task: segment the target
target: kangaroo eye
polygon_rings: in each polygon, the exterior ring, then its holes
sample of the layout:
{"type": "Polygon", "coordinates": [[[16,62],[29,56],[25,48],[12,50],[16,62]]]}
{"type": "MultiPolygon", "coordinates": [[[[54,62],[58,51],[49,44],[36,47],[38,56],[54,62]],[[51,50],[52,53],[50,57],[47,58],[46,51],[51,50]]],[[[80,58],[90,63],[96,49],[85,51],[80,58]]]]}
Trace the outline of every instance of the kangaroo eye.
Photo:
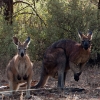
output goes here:
{"type": "Polygon", "coordinates": [[[81,42],[84,43],[84,41],[81,42]]]}
{"type": "Polygon", "coordinates": [[[89,43],[91,42],[90,40],[89,43]]]}
{"type": "Polygon", "coordinates": [[[17,49],[20,51],[20,48],[17,49]]]}

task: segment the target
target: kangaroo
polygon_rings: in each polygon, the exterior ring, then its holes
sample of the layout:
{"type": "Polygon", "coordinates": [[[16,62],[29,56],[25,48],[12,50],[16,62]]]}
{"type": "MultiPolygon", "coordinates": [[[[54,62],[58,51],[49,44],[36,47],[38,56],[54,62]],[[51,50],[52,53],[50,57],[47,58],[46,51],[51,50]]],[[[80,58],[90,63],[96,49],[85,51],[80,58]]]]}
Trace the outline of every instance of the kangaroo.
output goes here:
{"type": "MultiPolygon", "coordinates": [[[[18,51],[17,53],[9,62],[6,69],[7,77],[9,82],[10,90],[12,91],[10,95],[14,94],[13,93],[13,90],[18,90],[18,89],[20,85],[20,83],[27,82],[27,89],[30,89],[30,86],[33,74],[33,63],[31,62],[29,57],[27,53],[26,54],[26,50],[30,42],[30,37],[28,37],[24,43],[21,43],[18,39],[17,37],[13,37],[13,40],[15,44],[17,47],[18,51]]],[[[26,98],[30,98],[31,97],[30,92],[29,90],[26,90],[26,98]]]]}
{"type": "Polygon", "coordinates": [[[58,41],[54,43],[49,47],[48,47],[43,56],[43,60],[41,76],[39,82],[34,86],[30,88],[39,88],[44,86],[49,77],[50,76],[54,77],[58,79],[58,83],[57,87],[61,89],[63,89],[65,84],[66,74],[69,69],[73,70],[74,76],[75,81],[78,81],[83,69],[84,69],[84,66],[88,60],[90,55],[91,49],[92,32],[90,30],[87,35],[82,34],[82,32],[78,32],[79,34],[80,40],[81,38],[81,43],[78,43],[72,40],[63,39],[58,41]]]}

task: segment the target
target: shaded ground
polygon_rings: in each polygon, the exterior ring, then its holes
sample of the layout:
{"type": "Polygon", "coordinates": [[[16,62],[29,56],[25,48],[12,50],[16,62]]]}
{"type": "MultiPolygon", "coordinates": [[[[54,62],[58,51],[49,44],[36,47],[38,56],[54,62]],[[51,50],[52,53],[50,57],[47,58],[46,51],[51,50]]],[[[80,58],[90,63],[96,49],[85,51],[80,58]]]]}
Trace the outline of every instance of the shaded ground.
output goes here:
{"type": "MultiPolygon", "coordinates": [[[[31,90],[31,92],[32,98],[28,100],[100,100],[100,68],[99,68],[96,66],[92,67],[94,68],[87,67],[85,71],[84,70],[81,76],[80,75],[80,80],[78,82],[74,81],[74,79],[72,71],[70,69],[66,77],[66,86],[65,84],[66,88],[63,91],[59,90],[56,88],[57,84],[57,80],[56,80],[52,78],[49,79],[45,87],[42,89],[31,90]]],[[[35,63],[34,67],[33,71],[34,69],[34,73],[33,80],[34,80],[38,81],[40,76],[41,68],[41,62],[37,62],[39,63],[35,63]]],[[[16,94],[12,97],[10,98],[8,97],[4,97],[6,98],[1,100],[26,100],[24,94],[25,96],[25,92],[20,91],[21,92],[14,93],[16,94]]],[[[2,69],[0,71],[0,86],[5,85],[3,84],[7,84],[7,80],[5,75],[5,71],[6,70],[2,69]]],[[[6,89],[2,90],[5,91],[5,90],[6,89]]]]}

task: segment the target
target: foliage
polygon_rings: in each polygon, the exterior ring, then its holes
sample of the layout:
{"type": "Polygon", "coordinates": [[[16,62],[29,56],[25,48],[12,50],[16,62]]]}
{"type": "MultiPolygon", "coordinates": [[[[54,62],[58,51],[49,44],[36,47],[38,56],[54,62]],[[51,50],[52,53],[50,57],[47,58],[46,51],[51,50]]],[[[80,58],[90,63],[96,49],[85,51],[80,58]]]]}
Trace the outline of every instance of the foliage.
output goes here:
{"type": "MultiPolygon", "coordinates": [[[[98,48],[99,43],[95,40],[100,37],[98,29],[99,21],[100,20],[98,16],[99,12],[96,5],[95,5],[88,0],[89,1],[85,0],[36,0],[38,1],[30,0],[31,1],[26,0],[24,1],[20,1],[15,3],[14,5],[13,24],[11,25],[8,24],[4,21],[2,12],[1,11],[0,22],[1,27],[0,28],[0,57],[1,61],[10,60],[8,59],[12,58],[16,51],[16,47],[14,45],[12,41],[12,36],[16,36],[22,41],[24,41],[28,35],[29,36],[31,37],[31,42],[29,48],[29,54],[32,60],[32,61],[37,60],[41,60],[42,58],[42,56],[48,46],[49,46],[54,42],[60,39],[67,38],[69,38],[76,41],[79,41],[78,34],[77,36],[78,30],[80,30],[85,33],[87,33],[88,28],[89,29],[93,31],[93,43],[94,45],[93,52],[97,50],[95,48],[98,48]]],[[[99,48],[98,53],[100,50],[99,48]]]]}

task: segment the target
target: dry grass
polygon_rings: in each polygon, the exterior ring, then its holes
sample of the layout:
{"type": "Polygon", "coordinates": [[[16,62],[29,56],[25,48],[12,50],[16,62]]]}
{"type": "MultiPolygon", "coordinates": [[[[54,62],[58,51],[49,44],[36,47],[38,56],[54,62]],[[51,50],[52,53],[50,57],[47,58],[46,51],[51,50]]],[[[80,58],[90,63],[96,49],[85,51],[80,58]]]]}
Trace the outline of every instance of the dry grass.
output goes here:
{"type": "MultiPolygon", "coordinates": [[[[94,66],[93,68],[89,67],[88,67],[85,69],[80,77],[80,80],[78,82],[74,81],[74,79],[73,74],[71,70],[68,71],[66,78],[66,86],[65,84],[66,88],[65,87],[64,91],[58,91],[57,88],[55,88],[57,85],[57,81],[55,79],[51,78],[48,81],[45,87],[43,88],[45,89],[41,89],[33,90],[31,91],[32,97],[33,98],[29,100],[100,100],[100,68],[97,67],[99,66],[94,66]]],[[[41,63],[42,62],[37,62],[39,63],[35,63],[34,68],[34,73],[33,80],[34,80],[38,81],[40,76],[41,68],[40,69],[41,63]]],[[[17,92],[12,98],[12,99],[8,97],[7,97],[4,99],[1,100],[25,100],[24,96],[25,94],[24,90],[23,92],[17,92]]],[[[6,69],[2,69],[1,71],[0,69],[0,85],[6,84],[7,82],[6,75],[5,77],[5,72],[4,70],[6,69]]]]}

